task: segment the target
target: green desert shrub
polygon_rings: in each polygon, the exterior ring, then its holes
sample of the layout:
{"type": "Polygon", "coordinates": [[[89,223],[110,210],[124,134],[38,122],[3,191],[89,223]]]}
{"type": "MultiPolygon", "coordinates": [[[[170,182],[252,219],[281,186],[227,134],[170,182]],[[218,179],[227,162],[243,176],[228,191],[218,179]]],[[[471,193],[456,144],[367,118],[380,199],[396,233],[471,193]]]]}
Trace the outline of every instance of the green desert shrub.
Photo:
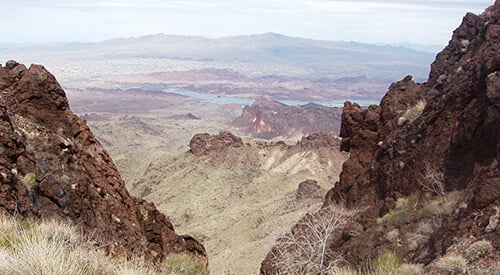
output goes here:
{"type": "Polygon", "coordinates": [[[460,203],[463,197],[463,192],[459,191],[451,191],[453,192],[446,193],[444,197],[441,197],[437,199],[426,201],[424,205],[420,210],[418,214],[419,219],[430,219],[444,215],[448,215],[455,211],[459,208],[464,207],[460,203]]]}
{"type": "Polygon", "coordinates": [[[485,240],[481,240],[473,243],[468,247],[465,251],[466,258],[470,261],[475,261],[482,258],[492,251],[493,247],[489,241],[485,240]]]}
{"type": "Polygon", "coordinates": [[[446,255],[441,258],[437,261],[437,267],[442,270],[442,271],[447,272],[450,274],[459,274],[463,273],[466,267],[466,259],[462,257],[463,256],[450,254],[451,255],[446,255]]]}
{"type": "Polygon", "coordinates": [[[200,275],[208,275],[209,271],[205,264],[198,259],[190,255],[184,254],[173,254],[168,256],[163,266],[163,270],[168,274],[173,274],[200,275]]]}
{"type": "Polygon", "coordinates": [[[382,221],[386,222],[390,225],[396,224],[400,222],[405,222],[409,220],[411,210],[415,208],[418,202],[418,195],[412,194],[411,196],[399,198],[396,202],[396,206],[393,210],[386,214],[382,217],[382,221]]]}
{"type": "Polygon", "coordinates": [[[371,272],[368,273],[374,275],[396,274],[400,274],[399,268],[400,264],[399,258],[393,253],[392,252],[388,252],[381,255],[372,261],[371,268],[371,272]]]}

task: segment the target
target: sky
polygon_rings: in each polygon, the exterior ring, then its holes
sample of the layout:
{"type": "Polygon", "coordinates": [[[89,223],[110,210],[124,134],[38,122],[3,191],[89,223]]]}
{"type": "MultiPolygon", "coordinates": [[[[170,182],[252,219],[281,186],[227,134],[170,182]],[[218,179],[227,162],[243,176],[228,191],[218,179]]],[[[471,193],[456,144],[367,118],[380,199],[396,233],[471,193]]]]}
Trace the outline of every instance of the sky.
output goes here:
{"type": "Polygon", "coordinates": [[[418,0],[361,0],[259,0],[251,1],[229,0],[142,0],[109,0],[105,1],[87,0],[0,0],[2,11],[0,18],[0,44],[21,43],[70,42],[95,42],[118,37],[134,37],[158,33],[212,37],[221,37],[231,35],[243,35],[275,32],[290,36],[335,41],[354,41],[370,43],[396,43],[407,42],[419,44],[445,45],[451,37],[451,33],[460,23],[466,12],[481,13],[485,8],[494,3],[494,0],[440,0],[436,1],[418,0]]]}

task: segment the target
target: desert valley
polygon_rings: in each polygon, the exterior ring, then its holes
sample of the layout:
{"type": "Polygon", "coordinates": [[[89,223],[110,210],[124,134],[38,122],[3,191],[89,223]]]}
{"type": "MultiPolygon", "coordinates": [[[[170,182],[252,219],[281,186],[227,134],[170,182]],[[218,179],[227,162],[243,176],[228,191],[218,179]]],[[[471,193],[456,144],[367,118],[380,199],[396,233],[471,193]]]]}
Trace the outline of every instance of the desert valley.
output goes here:
{"type": "MultiPolygon", "coordinates": [[[[0,91],[0,144],[0,214],[6,217],[16,216],[37,224],[38,220],[74,225],[77,231],[93,240],[89,249],[119,259],[140,260],[146,263],[139,272],[90,259],[88,274],[141,274],[159,272],[178,274],[496,274],[500,273],[500,177],[498,161],[500,154],[500,3],[496,2],[479,15],[468,13],[440,54],[420,47],[306,39],[271,33],[214,38],[160,34],[95,42],[0,48],[0,91]],[[176,263],[174,255],[189,255],[191,262],[176,263]]],[[[0,274],[24,274],[45,264],[22,270],[15,262],[26,245],[10,232],[31,229],[33,225],[2,225],[0,231],[0,274]]],[[[74,239],[62,236],[72,252],[74,239]]],[[[74,274],[59,271],[41,273],[74,274]]]]}

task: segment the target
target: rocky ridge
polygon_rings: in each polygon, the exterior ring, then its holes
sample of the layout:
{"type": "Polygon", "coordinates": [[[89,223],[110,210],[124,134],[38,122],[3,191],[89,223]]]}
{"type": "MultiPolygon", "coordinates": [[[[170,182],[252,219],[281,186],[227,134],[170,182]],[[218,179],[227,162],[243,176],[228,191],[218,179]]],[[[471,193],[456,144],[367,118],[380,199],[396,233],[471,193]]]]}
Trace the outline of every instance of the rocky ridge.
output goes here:
{"type": "Polygon", "coordinates": [[[326,132],[338,134],[340,127],[341,108],[337,107],[329,107],[313,103],[297,106],[289,106],[276,101],[258,100],[250,106],[245,106],[241,115],[232,122],[232,125],[239,128],[246,133],[254,137],[259,138],[270,139],[279,136],[286,137],[307,135],[313,132],[326,132]]]}
{"type": "Polygon", "coordinates": [[[42,65],[32,65],[28,68],[13,61],[8,61],[5,66],[0,66],[0,142],[2,146],[0,150],[0,213],[12,215],[69,221],[77,225],[83,232],[95,237],[108,252],[118,256],[141,257],[154,262],[160,261],[169,253],[191,253],[207,263],[207,255],[202,244],[190,236],[179,236],[166,216],[157,210],[153,204],[131,196],[110,157],[86,125],[85,121],[73,114],[69,107],[65,93],[54,77],[42,65]]]}
{"type": "MultiPolygon", "coordinates": [[[[349,209],[357,209],[357,213],[350,222],[335,233],[328,239],[325,265],[340,259],[351,265],[361,265],[372,258],[392,250],[403,262],[423,264],[425,273],[434,274],[446,273],[439,260],[448,256],[465,257],[468,266],[456,272],[468,272],[480,267],[487,270],[498,270],[500,243],[499,213],[500,205],[500,168],[498,162],[500,155],[500,21],[500,2],[496,3],[479,16],[468,13],[445,49],[436,56],[427,83],[415,83],[410,76],[391,85],[379,106],[373,105],[365,109],[354,103],[345,102],[340,135],[343,139],[340,149],[350,152],[350,157],[344,164],[340,179],[327,194],[322,210],[335,205],[343,205],[349,209]],[[471,243],[478,240],[486,241],[492,245],[492,251],[480,260],[467,258],[471,243]]],[[[262,263],[261,274],[273,274],[287,271],[277,266],[279,243],[262,263]]],[[[293,229],[294,234],[302,235],[299,223],[293,229]]],[[[325,211],[320,211],[314,215],[321,216],[325,211]]]]}

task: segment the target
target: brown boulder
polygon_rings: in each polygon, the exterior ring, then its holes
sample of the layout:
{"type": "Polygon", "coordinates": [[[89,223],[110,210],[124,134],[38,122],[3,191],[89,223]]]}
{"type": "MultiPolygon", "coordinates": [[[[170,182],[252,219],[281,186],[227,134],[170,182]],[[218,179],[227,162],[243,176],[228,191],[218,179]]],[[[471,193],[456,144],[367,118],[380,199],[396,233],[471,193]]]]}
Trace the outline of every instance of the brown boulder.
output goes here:
{"type": "Polygon", "coordinates": [[[0,150],[0,212],[23,217],[36,217],[71,221],[84,231],[97,238],[109,252],[118,256],[138,256],[154,261],[160,261],[169,253],[191,253],[206,261],[207,257],[203,245],[190,237],[177,235],[167,217],[158,211],[153,204],[131,196],[110,157],[89,129],[85,121],[73,114],[69,108],[65,94],[53,75],[40,65],[33,65],[29,68],[10,60],[5,67],[0,67],[0,142],[2,146],[0,150]]]}

